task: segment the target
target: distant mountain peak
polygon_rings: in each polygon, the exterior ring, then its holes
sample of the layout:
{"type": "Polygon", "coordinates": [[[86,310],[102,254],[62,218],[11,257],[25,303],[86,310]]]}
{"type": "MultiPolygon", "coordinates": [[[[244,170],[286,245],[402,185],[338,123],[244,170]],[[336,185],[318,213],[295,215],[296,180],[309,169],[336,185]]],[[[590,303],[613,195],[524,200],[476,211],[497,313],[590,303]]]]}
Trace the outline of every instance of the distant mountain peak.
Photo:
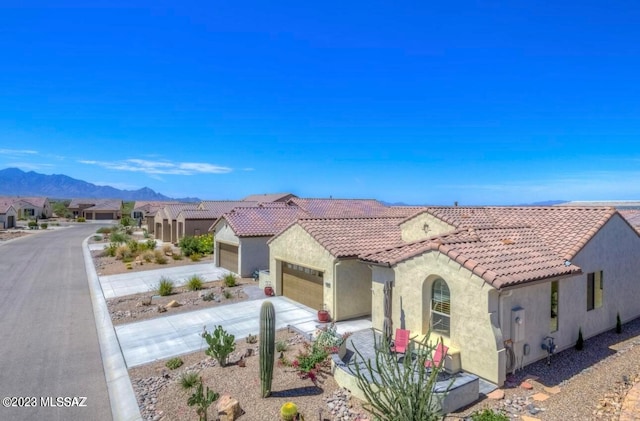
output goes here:
{"type": "Polygon", "coordinates": [[[25,172],[17,168],[7,168],[0,171],[0,196],[42,196],[61,199],[84,198],[118,198],[126,201],[141,200],[166,201],[175,200],[146,187],[136,190],[123,190],[108,186],[100,186],[61,174],[46,175],[37,173],[33,171],[25,172]]]}

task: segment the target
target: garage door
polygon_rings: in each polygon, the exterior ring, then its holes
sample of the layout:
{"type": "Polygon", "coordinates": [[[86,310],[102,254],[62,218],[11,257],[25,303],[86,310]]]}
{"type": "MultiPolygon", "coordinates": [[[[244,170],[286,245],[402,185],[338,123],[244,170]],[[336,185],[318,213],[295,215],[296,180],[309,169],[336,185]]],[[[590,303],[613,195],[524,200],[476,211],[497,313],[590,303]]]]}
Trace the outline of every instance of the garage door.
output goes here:
{"type": "Polygon", "coordinates": [[[323,305],[323,277],[322,272],[290,263],[282,262],[282,275],[283,295],[293,300],[312,308],[316,310],[321,310],[323,305]]]}
{"type": "Polygon", "coordinates": [[[234,273],[238,273],[238,246],[235,246],[223,243],[219,243],[219,266],[228,270],[234,273]]]}
{"type": "Polygon", "coordinates": [[[96,212],[95,215],[95,219],[98,220],[109,220],[114,219],[113,217],[113,213],[106,213],[96,212]]]}

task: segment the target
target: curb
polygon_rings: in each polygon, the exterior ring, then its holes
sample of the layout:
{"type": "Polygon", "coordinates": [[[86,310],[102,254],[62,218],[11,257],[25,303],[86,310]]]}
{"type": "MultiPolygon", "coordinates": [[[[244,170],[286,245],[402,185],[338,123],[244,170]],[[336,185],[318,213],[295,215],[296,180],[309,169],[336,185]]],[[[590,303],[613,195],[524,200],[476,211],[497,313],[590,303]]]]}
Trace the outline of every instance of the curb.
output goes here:
{"type": "Polygon", "coordinates": [[[88,246],[88,236],[82,243],[83,253],[93,309],[105,376],[109,397],[113,421],[141,421],[142,418],[124,359],[108,310],[88,246]]]}

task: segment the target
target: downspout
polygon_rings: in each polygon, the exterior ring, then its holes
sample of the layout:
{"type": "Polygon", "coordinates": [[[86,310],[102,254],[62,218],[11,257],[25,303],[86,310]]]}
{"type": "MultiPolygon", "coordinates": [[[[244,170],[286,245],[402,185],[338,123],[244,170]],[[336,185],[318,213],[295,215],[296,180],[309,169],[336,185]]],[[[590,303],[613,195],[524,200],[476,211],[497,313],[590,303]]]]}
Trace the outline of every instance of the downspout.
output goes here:
{"type": "Polygon", "coordinates": [[[339,259],[335,257],[334,261],[332,285],[332,304],[334,314],[332,317],[332,321],[337,320],[339,315],[337,301],[337,293],[336,289],[337,281],[336,283],[337,275],[337,266],[341,263],[339,259]]]}
{"type": "MultiPolygon", "coordinates": [[[[504,349],[505,355],[505,378],[508,373],[509,375],[509,370],[507,359],[507,353],[512,352],[512,359],[516,358],[513,348],[513,344],[510,331],[508,332],[505,331],[503,311],[505,298],[511,297],[513,293],[513,289],[508,291],[499,291],[499,303],[499,327],[502,334],[503,343],[502,345],[504,349]],[[507,333],[509,333],[508,339],[505,339],[507,333]],[[512,347],[509,351],[508,347],[512,347]]],[[[513,371],[517,365],[517,361],[512,361],[512,365],[515,367],[511,367],[511,371],[513,371]]]]}

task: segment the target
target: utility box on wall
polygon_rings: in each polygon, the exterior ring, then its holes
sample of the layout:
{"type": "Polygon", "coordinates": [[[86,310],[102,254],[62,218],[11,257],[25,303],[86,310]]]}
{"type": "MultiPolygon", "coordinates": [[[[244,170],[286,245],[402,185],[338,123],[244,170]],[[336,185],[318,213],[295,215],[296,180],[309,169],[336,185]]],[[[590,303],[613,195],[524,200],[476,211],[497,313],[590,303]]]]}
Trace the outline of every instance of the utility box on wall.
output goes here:
{"type": "Polygon", "coordinates": [[[512,309],[511,316],[511,337],[513,342],[517,342],[525,340],[525,310],[520,307],[516,307],[512,309]]]}

